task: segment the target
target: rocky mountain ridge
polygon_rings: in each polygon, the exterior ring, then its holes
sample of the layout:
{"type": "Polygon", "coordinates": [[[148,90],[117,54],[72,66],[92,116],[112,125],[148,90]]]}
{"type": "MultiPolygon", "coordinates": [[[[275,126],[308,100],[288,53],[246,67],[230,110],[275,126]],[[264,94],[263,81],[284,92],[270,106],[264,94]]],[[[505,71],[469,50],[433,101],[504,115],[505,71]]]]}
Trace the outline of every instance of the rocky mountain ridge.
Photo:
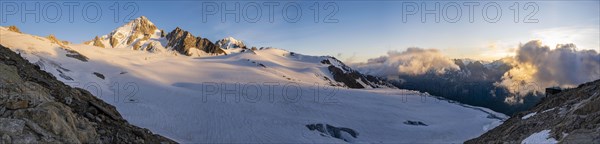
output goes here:
{"type": "Polygon", "coordinates": [[[226,54],[225,51],[218,46],[213,43],[209,40],[205,38],[197,37],[193,36],[190,32],[183,30],[178,27],[166,35],[167,43],[167,47],[171,48],[176,51],[182,54],[190,56],[200,56],[203,51],[204,53],[217,55],[226,54]]]}
{"type": "MultiPolygon", "coordinates": [[[[125,48],[135,50],[140,50],[154,52],[162,52],[173,51],[179,54],[190,56],[219,55],[223,55],[227,54],[220,46],[215,44],[206,38],[196,37],[193,34],[178,27],[167,34],[164,30],[161,30],[145,16],[141,16],[114,30],[109,34],[98,37],[98,36],[92,40],[85,42],[85,44],[105,48],[125,48]]],[[[234,47],[241,44],[237,43],[227,47],[234,47]]]]}
{"type": "MultiPolygon", "coordinates": [[[[333,80],[342,83],[349,88],[380,88],[384,87],[391,88],[396,88],[391,84],[386,81],[386,80],[373,76],[361,73],[351,68],[342,62],[338,60],[334,57],[326,57],[320,62],[323,64],[329,65],[327,68],[330,72],[333,77],[333,80]]],[[[329,80],[328,78],[325,79],[329,80]]]]}

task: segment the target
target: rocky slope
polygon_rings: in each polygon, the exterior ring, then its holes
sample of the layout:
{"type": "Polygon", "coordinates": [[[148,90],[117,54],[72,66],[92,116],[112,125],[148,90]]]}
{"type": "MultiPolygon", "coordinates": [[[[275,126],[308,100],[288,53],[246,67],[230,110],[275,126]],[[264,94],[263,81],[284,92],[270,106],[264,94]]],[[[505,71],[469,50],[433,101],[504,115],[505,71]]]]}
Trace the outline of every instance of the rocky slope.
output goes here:
{"type": "Polygon", "coordinates": [[[552,139],[564,143],[600,143],[600,80],[580,85],[576,88],[568,89],[556,94],[546,97],[534,107],[528,111],[515,114],[501,125],[491,130],[479,137],[468,141],[465,143],[519,143],[526,139],[548,130],[550,134],[542,139],[552,139]]]}
{"type": "Polygon", "coordinates": [[[53,76],[41,70],[39,66],[33,65],[11,50],[0,45],[0,129],[1,143],[176,143],[170,139],[154,134],[146,129],[131,125],[117,112],[115,108],[92,95],[86,90],[70,87],[59,81],[53,76]]]}

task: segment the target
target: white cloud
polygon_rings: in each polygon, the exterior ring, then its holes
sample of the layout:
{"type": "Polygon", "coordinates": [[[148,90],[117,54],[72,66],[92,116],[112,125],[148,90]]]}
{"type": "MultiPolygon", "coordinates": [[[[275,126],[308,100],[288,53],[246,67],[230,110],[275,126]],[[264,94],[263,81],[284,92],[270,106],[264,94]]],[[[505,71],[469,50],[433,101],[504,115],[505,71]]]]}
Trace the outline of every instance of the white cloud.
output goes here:
{"type": "Polygon", "coordinates": [[[388,51],[387,56],[383,56],[376,58],[368,59],[366,63],[353,64],[354,67],[365,73],[378,76],[382,76],[386,77],[402,75],[404,74],[409,75],[416,75],[423,74],[430,71],[433,71],[437,73],[443,73],[449,70],[458,70],[459,68],[453,61],[435,49],[409,48],[407,50],[402,52],[394,51],[388,51]]]}
{"type": "MultiPolygon", "coordinates": [[[[583,83],[595,80],[600,79],[600,55],[594,50],[577,50],[575,44],[558,44],[553,50],[549,46],[543,45],[541,41],[534,40],[518,47],[515,56],[506,61],[515,67],[505,73],[501,82],[495,83],[499,86],[503,86],[509,89],[513,93],[518,96],[522,96],[531,91],[536,91],[543,92],[544,88],[556,86],[565,87],[573,87],[583,83]]],[[[506,101],[510,102],[521,101],[513,99],[506,101]]],[[[518,99],[523,97],[514,97],[518,99]]]]}

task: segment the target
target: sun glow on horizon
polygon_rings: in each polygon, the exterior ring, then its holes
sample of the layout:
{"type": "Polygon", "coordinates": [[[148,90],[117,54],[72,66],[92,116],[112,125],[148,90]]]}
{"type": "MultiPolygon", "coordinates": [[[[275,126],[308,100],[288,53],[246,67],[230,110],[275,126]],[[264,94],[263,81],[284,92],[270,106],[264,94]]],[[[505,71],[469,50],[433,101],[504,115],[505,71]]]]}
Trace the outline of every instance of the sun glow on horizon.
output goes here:
{"type": "Polygon", "coordinates": [[[542,44],[546,45],[552,49],[555,49],[558,45],[567,44],[575,44],[578,50],[586,49],[599,51],[597,50],[600,49],[600,43],[597,38],[600,36],[600,30],[596,27],[560,27],[556,28],[546,29],[532,31],[532,40],[541,40],[542,44]]]}

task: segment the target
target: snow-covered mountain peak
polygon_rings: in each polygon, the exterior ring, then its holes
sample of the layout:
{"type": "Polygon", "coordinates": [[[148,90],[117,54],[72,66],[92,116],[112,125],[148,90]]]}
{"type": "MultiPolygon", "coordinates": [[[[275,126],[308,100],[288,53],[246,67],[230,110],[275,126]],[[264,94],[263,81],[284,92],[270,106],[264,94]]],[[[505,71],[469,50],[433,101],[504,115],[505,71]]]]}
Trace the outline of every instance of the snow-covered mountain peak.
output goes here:
{"type": "Polygon", "coordinates": [[[114,30],[108,35],[102,38],[110,38],[110,43],[112,47],[117,47],[124,44],[129,45],[134,42],[138,39],[148,40],[150,38],[159,38],[161,33],[158,29],[150,20],[143,16],[141,16],[114,30]]]}
{"type": "MultiPolygon", "coordinates": [[[[200,37],[196,37],[190,32],[184,30],[178,27],[170,32],[165,32],[164,30],[158,29],[146,16],[141,16],[117,28],[110,33],[93,39],[89,41],[85,42],[85,44],[98,47],[107,48],[120,48],[145,51],[177,54],[177,53],[189,56],[197,56],[220,55],[226,54],[230,52],[225,51],[208,39],[200,37]]],[[[231,44],[232,47],[245,47],[242,42],[229,37],[226,42],[231,44]]]]}
{"type": "Polygon", "coordinates": [[[124,48],[136,50],[160,51],[164,51],[165,47],[161,43],[163,35],[163,31],[159,30],[147,17],[141,16],[117,28],[110,33],[94,39],[85,43],[89,45],[100,46],[106,48],[124,48]]]}
{"type": "Polygon", "coordinates": [[[154,25],[148,18],[144,16],[141,16],[128,22],[124,25],[121,27],[125,26],[130,25],[136,25],[145,24],[154,26],[154,25]]]}
{"type": "Polygon", "coordinates": [[[230,36],[228,37],[227,37],[217,41],[216,44],[220,46],[220,47],[224,49],[239,48],[245,48],[246,46],[243,42],[234,38],[230,36]]]}

